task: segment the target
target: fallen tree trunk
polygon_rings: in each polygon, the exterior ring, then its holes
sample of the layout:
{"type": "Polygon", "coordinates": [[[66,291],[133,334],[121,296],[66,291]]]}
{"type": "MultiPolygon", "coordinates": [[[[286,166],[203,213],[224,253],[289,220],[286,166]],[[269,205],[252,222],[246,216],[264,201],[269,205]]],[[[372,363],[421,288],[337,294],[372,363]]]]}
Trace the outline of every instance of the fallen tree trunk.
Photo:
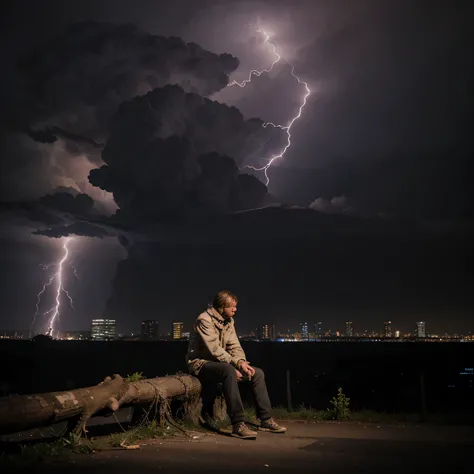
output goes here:
{"type": "Polygon", "coordinates": [[[86,433],[85,427],[88,420],[93,416],[100,414],[110,414],[125,406],[153,404],[157,407],[168,409],[169,399],[182,397],[186,400],[198,397],[201,390],[201,385],[198,379],[189,375],[176,375],[130,382],[124,379],[119,375],[114,375],[113,378],[108,377],[102,382],[95,386],[68,391],[47,393],[32,395],[18,395],[0,398],[0,435],[8,434],[40,427],[48,426],[61,421],[68,420],[74,425],[73,430],[77,433],[86,433]]]}

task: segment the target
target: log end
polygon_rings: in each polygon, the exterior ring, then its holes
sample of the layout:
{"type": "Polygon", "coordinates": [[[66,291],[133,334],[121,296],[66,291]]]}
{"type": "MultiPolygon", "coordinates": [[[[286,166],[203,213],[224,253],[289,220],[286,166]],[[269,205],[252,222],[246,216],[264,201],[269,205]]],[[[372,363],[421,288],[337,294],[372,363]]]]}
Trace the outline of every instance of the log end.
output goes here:
{"type": "Polygon", "coordinates": [[[112,397],[108,399],[107,404],[107,408],[115,412],[116,411],[120,408],[120,405],[118,401],[115,397],[112,397]]]}

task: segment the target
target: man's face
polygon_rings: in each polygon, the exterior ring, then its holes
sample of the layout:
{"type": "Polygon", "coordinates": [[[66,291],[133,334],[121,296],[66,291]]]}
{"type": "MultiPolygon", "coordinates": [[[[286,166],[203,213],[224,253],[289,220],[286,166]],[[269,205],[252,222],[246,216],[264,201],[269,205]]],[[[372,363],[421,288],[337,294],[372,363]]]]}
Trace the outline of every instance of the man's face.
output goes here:
{"type": "Polygon", "coordinates": [[[226,305],[223,310],[223,312],[222,314],[224,318],[230,318],[234,316],[237,310],[237,305],[235,301],[230,300],[226,305]]]}

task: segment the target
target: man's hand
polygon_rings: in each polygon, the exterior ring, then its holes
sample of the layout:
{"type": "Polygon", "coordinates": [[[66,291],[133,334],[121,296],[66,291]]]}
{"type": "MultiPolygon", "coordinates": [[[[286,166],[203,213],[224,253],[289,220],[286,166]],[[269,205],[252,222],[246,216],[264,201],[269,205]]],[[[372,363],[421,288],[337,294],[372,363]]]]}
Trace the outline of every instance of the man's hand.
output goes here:
{"type": "Polygon", "coordinates": [[[240,365],[240,371],[250,377],[252,377],[255,373],[255,371],[247,362],[243,361],[242,361],[240,365]]]}
{"type": "Polygon", "coordinates": [[[238,369],[234,369],[236,370],[237,381],[241,381],[243,379],[243,375],[242,374],[238,369]]]}

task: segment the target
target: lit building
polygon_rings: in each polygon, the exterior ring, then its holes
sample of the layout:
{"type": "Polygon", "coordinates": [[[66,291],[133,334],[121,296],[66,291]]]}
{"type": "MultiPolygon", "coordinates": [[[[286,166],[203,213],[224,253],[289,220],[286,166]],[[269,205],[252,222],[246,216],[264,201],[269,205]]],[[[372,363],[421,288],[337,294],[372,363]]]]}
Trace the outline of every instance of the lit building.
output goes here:
{"type": "Polygon", "coordinates": [[[301,338],[304,339],[309,339],[308,323],[306,322],[302,322],[301,324],[300,322],[301,334],[301,338]]]}
{"type": "Polygon", "coordinates": [[[314,325],[314,329],[315,335],[318,339],[319,338],[323,337],[324,334],[323,333],[322,323],[323,322],[319,321],[314,325]]]}
{"type": "Polygon", "coordinates": [[[172,336],[173,340],[183,339],[183,335],[184,323],[182,322],[173,322],[172,329],[172,336]]]}
{"type": "Polygon", "coordinates": [[[345,322],[346,334],[345,332],[346,337],[353,337],[353,330],[352,321],[347,321],[345,322]]]}
{"type": "Polygon", "coordinates": [[[261,326],[260,326],[257,331],[259,340],[274,340],[275,338],[275,326],[270,324],[265,324],[261,326]]]}
{"type": "Polygon", "coordinates": [[[155,320],[143,320],[141,326],[141,339],[146,340],[157,340],[159,335],[158,326],[158,322],[155,320]]]}
{"type": "Polygon", "coordinates": [[[416,337],[423,338],[427,337],[426,336],[426,322],[417,322],[416,325],[416,332],[415,330],[416,337]]]}
{"type": "Polygon", "coordinates": [[[395,338],[400,338],[400,331],[396,330],[398,331],[395,331],[395,338]]]}
{"type": "Polygon", "coordinates": [[[392,336],[392,322],[390,321],[388,321],[384,323],[384,337],[391,338],[392,336]]]}
{"type": "Polygon", "coordinates": [[[92,319],[91,336],[91,340],[114,340],[116,337],[116,321],[109,319],[92,319]]]}

